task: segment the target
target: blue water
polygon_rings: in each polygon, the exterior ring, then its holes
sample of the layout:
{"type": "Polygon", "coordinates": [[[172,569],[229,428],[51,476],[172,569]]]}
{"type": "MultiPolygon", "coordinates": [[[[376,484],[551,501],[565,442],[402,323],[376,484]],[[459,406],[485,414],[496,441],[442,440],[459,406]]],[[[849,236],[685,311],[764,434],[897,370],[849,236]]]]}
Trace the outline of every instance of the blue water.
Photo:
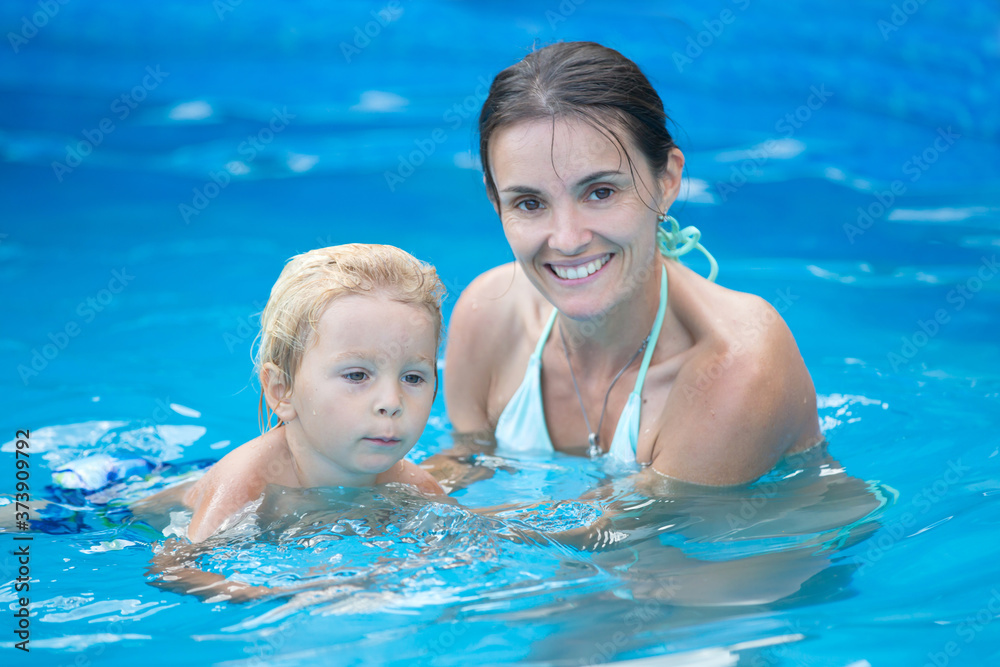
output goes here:
{"type": "MultiPolygon", "coordinates": [[[[34,524],[31,565],[31,656],[14,649],[14,534],[1,533],[2,659],[45,664],[205,663],[240,664],[584,664],[660,656],[667,665],[994,665],[1000,653],[1000,570],[997,565],[1000,281],[993,263],[1000,252],[1000,13],[991,2],[779,3],[461,3],[400,1],[388,3],[209,3],[65,4],[38,19],[39,3],[9,2],[0,7],[0,287],[4,308],[0,392],[9,399],[0,434],[0,494],[15,492],[14,432],[30,428],[32,495],[55,502],[34,524]],[[537,43],[588,38],[617,48],[641,64],[665,100],[687,159],[688,196],[672,213],[699,228],[721,266],[720,283],[774,301],[794,332],[817,387],[829,455],[788,461],[753,487],[724,491],[615,485],[600,465],[565,456],[534,462],[479,456],[474,463],[495,475],[454,494],[457,506],[429,502],[404,490],[274,495],[220,544],[196,556],[200,567],[245,581],[307,588],[298,594],[238,604],[200,599],[150,585],[149,565],[163,533],[131,518],[122,505],[198,469],[258,433],[250,354],[257,314],[285,258],[313,247],[346,242],[393,243],[436,265],[454,298],[482,270],[512,259],[475,168],[474,119],[490,78],[537,43]],[[157,458],[170,465],[88,497],[48,487],[58,466],[93,453],[157,458]],[[515,507],[483,514],[470,511],[506,503],[515,507]]],[[[451,446],[450,428],[440,398],[413,460],[451,446]]]]}

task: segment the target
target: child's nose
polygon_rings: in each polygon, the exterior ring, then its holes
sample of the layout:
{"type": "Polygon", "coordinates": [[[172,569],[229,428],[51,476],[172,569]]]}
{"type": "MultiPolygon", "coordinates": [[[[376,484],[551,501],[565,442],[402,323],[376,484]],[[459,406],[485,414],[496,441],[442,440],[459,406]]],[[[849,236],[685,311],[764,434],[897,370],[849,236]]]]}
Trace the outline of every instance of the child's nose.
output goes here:
{"type": "Polygon", "coordinates": [[[397,388],[390,383],[385,383],[378,393],[375,404],[376,411],[379,416],[396,416],[402,412],[402,402],[400,393],[397,388]]]}
{"type": "Polygon", "coordinates": [[[394,407],[384,406],[378,408],[378,412],[380,416],[395,416],[402,412],[402,405],[398,405],[394,407]]]}

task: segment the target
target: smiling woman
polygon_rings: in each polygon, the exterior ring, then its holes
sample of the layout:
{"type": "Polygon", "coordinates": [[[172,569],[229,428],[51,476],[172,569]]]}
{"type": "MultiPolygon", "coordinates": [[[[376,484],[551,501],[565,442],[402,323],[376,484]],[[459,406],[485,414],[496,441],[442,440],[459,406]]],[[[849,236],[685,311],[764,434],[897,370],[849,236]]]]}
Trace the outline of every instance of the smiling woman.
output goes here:
{"type": "Polygon", "coordinates": [[[481,274],[462,295],[454,309],[446,354],[446,397],[450,419],[458,432],[491,432],[502,450],[515,452],[588,451],[593,456],[605,453],[631,465],[649,465],[662,474],[697,483],[723,485],[750,481],[769,471],[782,456],[821,443],[814,386],[789,329],[770,305],[758,297],[725,289],[685,268],[675,258],[700,244],[696,228],[682,229],[667,213],[678,196],[685,159],[668,132],[662,101],[637,66],[618,52],[594,43],[557,43],[533,53],[495,77],[480,117],[480,146],[486,187],[516,261],[481,274]]]}

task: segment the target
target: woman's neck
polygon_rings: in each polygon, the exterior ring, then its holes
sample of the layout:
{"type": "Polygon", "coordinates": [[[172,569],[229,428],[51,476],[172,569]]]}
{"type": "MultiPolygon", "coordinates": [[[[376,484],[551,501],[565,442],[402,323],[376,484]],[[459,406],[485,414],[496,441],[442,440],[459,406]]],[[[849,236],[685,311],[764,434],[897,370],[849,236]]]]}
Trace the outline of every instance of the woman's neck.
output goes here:
{"type": "Polygon", "coordinates": [[[580,379],[612,377],[629,361],[651,333],[659,307],[662,271],[661,264],[662,260],[658,260],[649,272],[649,278],[631,293],[623,294],[620,300],[607,311],[587,320],[573,320],[560,313],[557,324],[562,329],[574,370],[580,379]]]}

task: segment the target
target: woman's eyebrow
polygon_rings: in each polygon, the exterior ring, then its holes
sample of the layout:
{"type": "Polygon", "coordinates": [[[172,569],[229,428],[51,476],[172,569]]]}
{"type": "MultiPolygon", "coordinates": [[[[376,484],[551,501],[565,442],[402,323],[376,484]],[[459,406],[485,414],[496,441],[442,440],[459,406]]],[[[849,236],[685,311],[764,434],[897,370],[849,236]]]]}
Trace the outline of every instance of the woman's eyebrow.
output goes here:
{"type": "Polygon", "coordinates": [[[583,187],[591,183],[605,178],[609,176],[615,176],[624,174],[618,170],[601,170],[593,173],[577,181],[576,186],[578,188],[583,187]]]}
{"type": "MultiPolygon", "coordinates": [[[[575,186],[577,188],[583,187],[595,181],[611,176],[623,175],[623,172],[616,170],[601,170],[588,175],[583,178],[578,180],[575,186]]],[[[502,189],[500,192],[508,193],[541,195],[542,191],[534,187],[521,185],[514,185],[502,189]]]]}
{"type": "Polygon", "coordinates": [[[512,186],[503,189],[500,191],[505,193],[526,194],[533,194],[538,195],[542,194],[541,191],[536,188],[533,188],[529,186],[523,186],[518,185],[512,186]]]}

